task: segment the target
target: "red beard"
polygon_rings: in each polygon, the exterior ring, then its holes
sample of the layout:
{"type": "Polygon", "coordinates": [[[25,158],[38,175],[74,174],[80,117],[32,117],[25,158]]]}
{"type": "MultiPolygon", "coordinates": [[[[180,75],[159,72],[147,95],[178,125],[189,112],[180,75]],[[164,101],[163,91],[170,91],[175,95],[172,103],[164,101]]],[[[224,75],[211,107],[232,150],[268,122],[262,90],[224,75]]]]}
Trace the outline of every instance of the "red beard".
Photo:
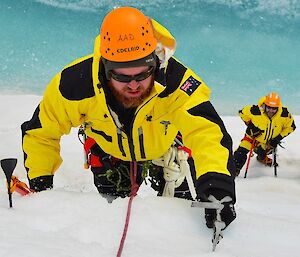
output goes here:
{"type": "MultiPolygon", "coordinates": [[[[110,89],[112,92],[117,101],[122,104],[125,108],[132,108],[137,107],[149,96],[154,85],[154,78],[151,82],[150,86],[138,97],[127,97],[122,94],[122,91],[118,91],[113,87],[109,85],[110,89]]],[[[126,86],[123,91],[125,92],[127,90],[126,86]]]]}

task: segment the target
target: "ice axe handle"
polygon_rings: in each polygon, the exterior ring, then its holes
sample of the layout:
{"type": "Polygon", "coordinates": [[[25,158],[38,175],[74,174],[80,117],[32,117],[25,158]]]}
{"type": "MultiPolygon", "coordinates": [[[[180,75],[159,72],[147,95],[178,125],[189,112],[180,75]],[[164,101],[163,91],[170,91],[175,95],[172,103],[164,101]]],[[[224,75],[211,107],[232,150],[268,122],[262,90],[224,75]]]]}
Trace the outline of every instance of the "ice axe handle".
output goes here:
{"type": "Polygon", "coordinates": [[[11,209],[12,207],[12,200],[11,183],[11,179],[12,175],[17,163],[17,159],[15,158],[9,158],[7,159],[3,159],[0,161],[1,163],[1,167],[3,170],[5,174],[8,186],[9,206],[11,209]]]}

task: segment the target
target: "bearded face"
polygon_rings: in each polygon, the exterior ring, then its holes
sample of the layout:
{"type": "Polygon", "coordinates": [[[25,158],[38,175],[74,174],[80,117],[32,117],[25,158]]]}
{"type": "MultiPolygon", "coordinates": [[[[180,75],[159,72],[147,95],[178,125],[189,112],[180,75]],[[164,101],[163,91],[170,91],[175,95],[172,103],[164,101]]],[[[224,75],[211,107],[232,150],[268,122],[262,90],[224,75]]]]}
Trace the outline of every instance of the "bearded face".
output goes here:
{"type": "Polygon", "coordinates": [[[153,87],[154,86],[153,69],[149,68],[149,66],[144,66],[140,67],[122,68],[114,70],[108,85],[116,99],[126,108],[130,108],[139,106],[150,94],[153,87]]]}

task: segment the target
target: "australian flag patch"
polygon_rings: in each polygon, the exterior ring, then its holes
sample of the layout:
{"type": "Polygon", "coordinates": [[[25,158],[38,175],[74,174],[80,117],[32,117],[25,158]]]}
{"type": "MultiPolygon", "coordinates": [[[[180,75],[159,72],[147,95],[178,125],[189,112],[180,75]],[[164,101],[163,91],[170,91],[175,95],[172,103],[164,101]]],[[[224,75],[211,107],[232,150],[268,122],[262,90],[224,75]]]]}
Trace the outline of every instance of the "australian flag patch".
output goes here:
{"type": "Polygon", "coordinates": [[[189,95],[191,95],[198,87],[201,83],[201,82],[191,76],[183,83],[183,85],[179,88],[188,94],[189,95]]]}

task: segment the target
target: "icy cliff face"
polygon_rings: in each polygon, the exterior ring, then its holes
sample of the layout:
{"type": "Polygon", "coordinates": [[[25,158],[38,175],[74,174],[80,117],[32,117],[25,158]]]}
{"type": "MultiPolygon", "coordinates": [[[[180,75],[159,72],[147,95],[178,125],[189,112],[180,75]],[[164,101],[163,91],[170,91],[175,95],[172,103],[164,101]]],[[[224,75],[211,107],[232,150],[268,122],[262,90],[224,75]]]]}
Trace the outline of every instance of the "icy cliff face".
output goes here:
{"type": "Polygon", "coordinates": [[[255,103],[258,97],[271,91],[277,91],[281,96],[284,103],[290,107],[292,113],[300,114],[300,108],[297,102],[300,96],[298,88],[300,77],[300,1],[284,0],[280,1],[268,0],[230,0],[197,1],[193,0],[173,0],[169,1],[159,0],[136,1],[130,0],[112,1],[82,0],[24,0],[16,1],[2,0],[0,4],[0,23],[3,28],[0,32],[0,74],[2,79],[0,85],[0,92],[29,93],[42,94],[46,85],[54,75],[75,58],[83,56],[92,52],[94,38],[98,33],[103,18],[108,11],[118,6],[128,5],[137,7],[169,28],[177,40],[178,45],[176,55],[179,59],[196,71],[212,89],[212,100],[220,114],[233,115],[245,104],[255,103]]]}

